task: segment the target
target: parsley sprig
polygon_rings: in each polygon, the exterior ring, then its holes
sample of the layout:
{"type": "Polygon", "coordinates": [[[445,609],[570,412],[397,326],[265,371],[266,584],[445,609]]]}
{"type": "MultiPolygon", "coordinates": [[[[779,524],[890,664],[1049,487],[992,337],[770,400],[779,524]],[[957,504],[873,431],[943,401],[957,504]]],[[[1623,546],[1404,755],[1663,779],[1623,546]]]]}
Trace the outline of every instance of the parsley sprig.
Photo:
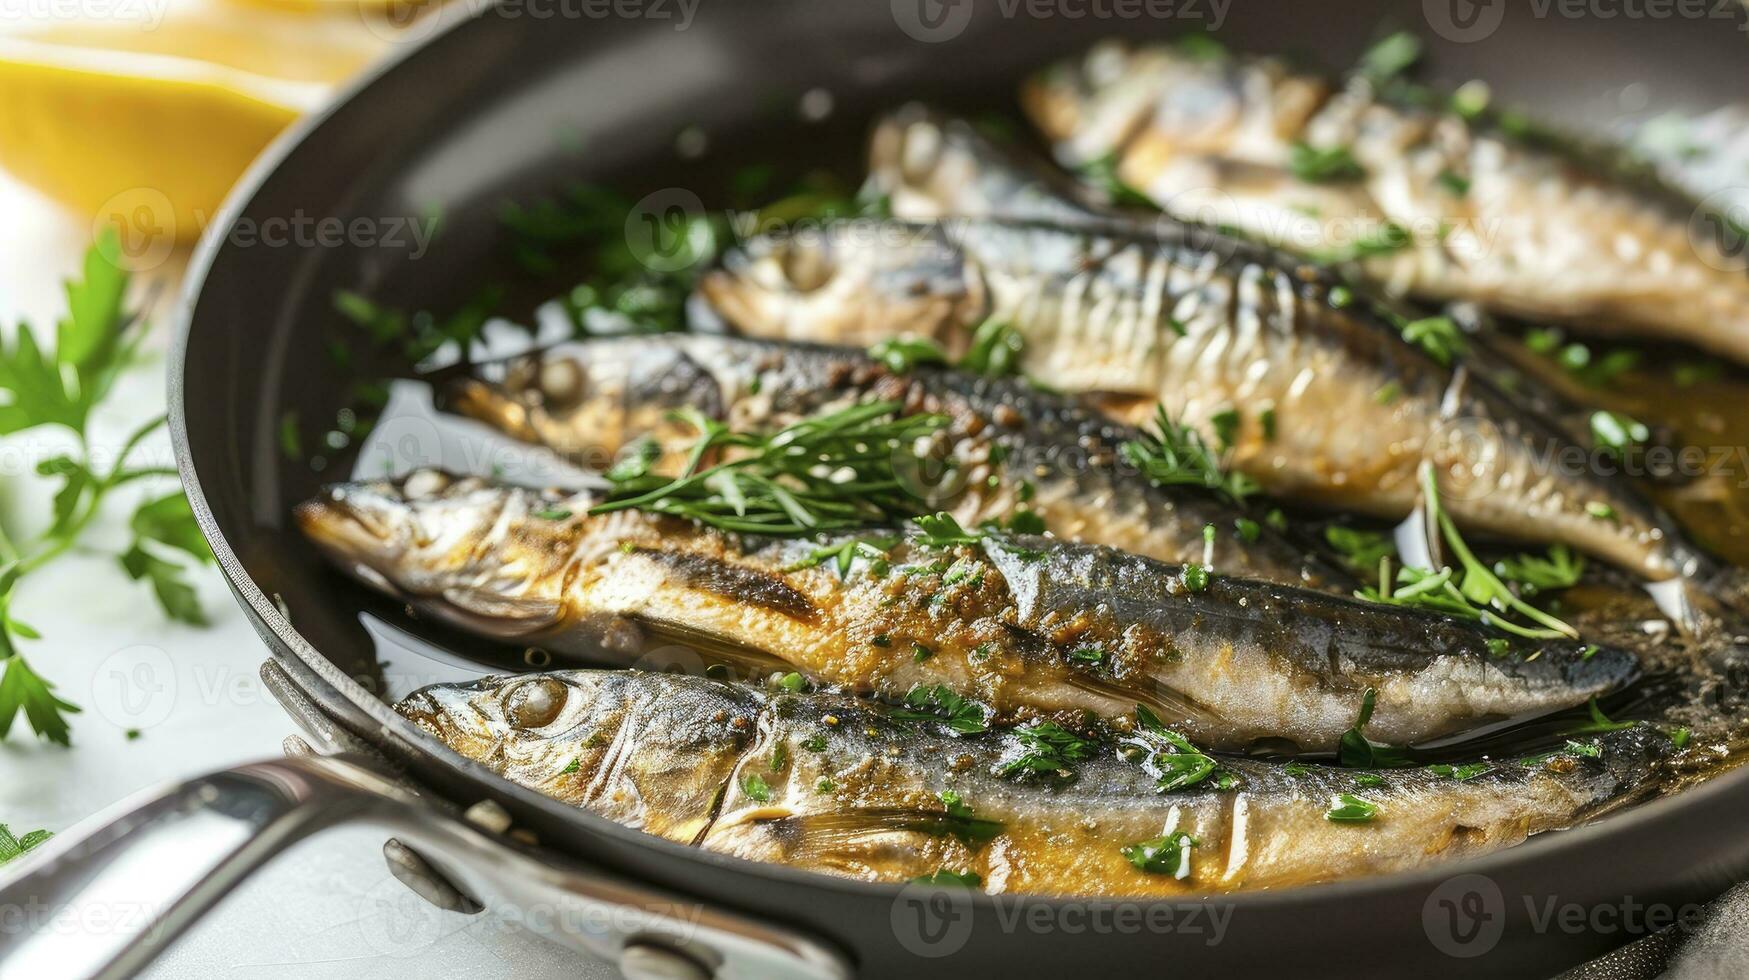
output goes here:
{"type": "MultiPolygon", "coordinates": [[[[37,630],[12,615],[19,581],[79,545],[113,491],[136,482],[175,475],[175,469],[132,462],[143,441],[164,424],[162,415],[134,428],[107,466],[99,464],[108,446],[92,451],[87,426],[124,369],[135,362],[146,331],[126,301],[131,278],[121,263],[119,243],[112,231],[99,237],[84,258],[81,276],[66,283],[67,315],[58,323],[54,351],[44,350],[29,324],[19,324],[11,344],[0,343],[0,435],[56,426],[73,434],[75,450],[38,463],[37,474],[60,481],[47,526],[27,537],[0,527],[0,728],[2,740],[20,713],[39,736],[64,745],[71,741],[67,715],[80,711],[29,665],[19,642],[41,639],[37,630]]],[[[167,616],[194,625],[204,622],[194,591],[184,578],[186,558],[197,564],[213,560],[185,498],[180,490],[139,503],[129,521],[131,544],[116,557],[129,577],[149,583],[167,616]]]]}

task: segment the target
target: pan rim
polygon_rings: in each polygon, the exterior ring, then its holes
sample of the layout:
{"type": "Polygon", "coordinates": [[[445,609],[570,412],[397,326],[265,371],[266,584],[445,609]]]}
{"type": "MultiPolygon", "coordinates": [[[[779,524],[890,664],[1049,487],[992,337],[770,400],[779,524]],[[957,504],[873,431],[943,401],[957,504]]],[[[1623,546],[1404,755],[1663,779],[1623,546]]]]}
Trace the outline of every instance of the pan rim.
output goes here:
{"type": "MultiPolygon", "coordinates": [[[[492,0],[473,14],[440,25],[431,35],[384,59],[347,83],[327,106],[296,121],[260,154],[234,186],[192,254],[171,316],[172,338],[167,352],[169,428],[180,477],[196,520],[239,604],[258,627],[272,634],[268,655],[289,655],[340,700],[379,727],[378,738],[395,740],[448,768],[482,790],[612,840],[764,881],[868,897],[898,897],[905,885],[863,881],[705,851],[661,838],[573,807],[514,782],[436,741],[344,672],[305,638],[246,570],[217,523],[190,449],[184,384],[195,315],[215,264],[250,206],[270,183],[288,178],[287,159],[375,89],[382,79],[439,48],[447,40],[492,19],[492,9],[518,0],[492,0]]],[[[1671,796],[1649,801],[1581,827],[1538,835],[1524,843],[1476,858],[1372,876],[1268,890],[1147,898],[971,894],[973,904],[992,905],[1007,900],[1063,907],[1116,904],[1150,907],[1217,903],[1238,912],[1425,896],[1442,882],[1463,874],[1483,874],[1528,863],[1570,867],[1575,855],[1604,841],[1651,837],[1648,830],[1680,821],[1681,815],[1721,796],[1749,796],[1749,766],[1671,796]]]]}

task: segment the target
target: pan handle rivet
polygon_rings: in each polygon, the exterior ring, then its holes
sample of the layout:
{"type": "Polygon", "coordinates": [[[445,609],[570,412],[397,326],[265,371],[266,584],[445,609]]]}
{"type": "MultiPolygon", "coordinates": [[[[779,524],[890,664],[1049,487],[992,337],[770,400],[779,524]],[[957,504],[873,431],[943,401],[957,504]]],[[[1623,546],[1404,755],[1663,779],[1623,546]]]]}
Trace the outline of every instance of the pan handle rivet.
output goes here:
{"type": "Polygon", "coordinates": [[[710,980],[712,973],[690,957],[673,949],[650,943],[629,941],[622,949],[617,964],[626,980],[710,980]]]}

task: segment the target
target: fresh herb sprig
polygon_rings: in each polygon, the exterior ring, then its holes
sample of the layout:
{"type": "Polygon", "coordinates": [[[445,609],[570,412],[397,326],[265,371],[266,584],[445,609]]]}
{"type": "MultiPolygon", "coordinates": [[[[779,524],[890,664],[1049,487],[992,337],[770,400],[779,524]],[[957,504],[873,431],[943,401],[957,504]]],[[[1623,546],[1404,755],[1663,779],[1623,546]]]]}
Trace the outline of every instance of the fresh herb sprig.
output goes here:
{"type": "Polygon", "coordinates": [[[635,508],[691,518],[713,527],[741,533],[792,536],[894,522],[923,513],[923,501],[908,489],[896,465],[915,442],[946,425],[946,417],[932,414],[902,415],[899,402],[884,401],[867,403],[806,419],[770,435],[736,432],[690,408],[675,414],[699,433],[678,476],[668,477],[650,472],[655,454],[638,447],[606,474],[613,487],[607,501],[590,509],[594,515],[635,508]],[[714,455],[723,455],[723,461],[705,465],[714,455]]]}
{"type": "Polygon", "coordinates": [[[1440,503],[1435,472],[1431,464],[1422,464],[1421,477],[1426,521],[1460,562],[1458,570],[1446,565],[1437,571],[1404,566],[1392,580],[1390,558],[1381,559],[1379,586],[1357,590],[1358,597],[1381,603],[1426,608],[1464,618],[1473,619],[1528,639],[1576,638],[1579,634],[1572,626],[1522,600],[1494,571],[1477,559],[1440,503]],[[1524,626],[1506,617],[1513,612],[1537,625],[1524,626]]]}
{"type": "MultiPolygon", "coordinates": [[[[175,476],[175,469],[132,462],[143,442],[165,423],[162,415],[136,427],[106,467],[97,461],[107,453],[92,451],[88,425],[123,370],[135,362],[145,334],[141,320],[127,305],[130,276],[122,264],[118,239],[110,231],[100,236],[84,257],[81,276],[66,283],[68,315],[58,323],[54,351],[43,350],[29,324],[19,324],[12,343],[0,345],[0,435],[54,426],[74,435],[76,449],[37,464],[38,475],[60,481],[47,527],[25,539],[0,528],[0,738],[6,737],[19,713],[39,736],[64,745],[71,741],[67,715],[80,711],[29,665],[19,642],[40,639],[38,631],[12,615],[18,583],[76,546],[100,514],[113,491],[135,483],[175,476]]],[[[148,582],[167,616],[197,625],[205,622],[180,557],[198,564],[213,560],[181,490],[149,498],[137,506],[129,519],[130,545],[116,556],[130,578],[148,582]]]]}
{"type": "Polygon", "coordinates": [[[1161,486],[1192,485],[1215,490],[1238,504],[1260,489],[1257,483],[1243,473],[1228,471],[1215,451],[1196,428],[1175,422],[1163,406],[1158,406],[1152,430],[1145,430],[1142,438],[1123,442],[1120,452],[1152,482],[1161,486]]]}
{"type": "Polygon", "coordinates": [[[7,825],[0,823],[0,866],[3,866],[29,852],[51,838],[53,834],[46,830],[32,831],[16,837],[7,825]]]}

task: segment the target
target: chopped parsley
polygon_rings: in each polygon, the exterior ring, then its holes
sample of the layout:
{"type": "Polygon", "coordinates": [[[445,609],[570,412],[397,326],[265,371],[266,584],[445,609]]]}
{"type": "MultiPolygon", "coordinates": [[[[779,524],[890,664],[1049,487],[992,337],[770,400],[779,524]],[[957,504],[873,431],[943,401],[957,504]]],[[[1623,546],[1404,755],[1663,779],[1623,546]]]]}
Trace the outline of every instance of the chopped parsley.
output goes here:
{"type": "Polygon", "coordinates": [[[759,774],[748,774],[743,776],[740,782],[740,786],[744,794],[751,799],[760,803],[770,802],[772,796],[769,786],[759,774]]]}
{"type": "Polygon", "coordinates": [[[1332,183],[1353,182],[1364,178],[1366,174],[1347,146],[1314,147],[1302,141],[1296,141],[1290,149],[1289,169],[1297,179],[1312,183],[1332,183]]]}
{"type": "Polygon", "coordinates": [[[1377,814],[1379,810],[1378,804],[1353,794],[1341,793],[1332,798],[1330,807],[1325,814],[1326,819],[1331,822],[1354,823],[1370,822],[1377,814]]]}
{"type": "Polygon", "coordinates": [[[870,347],[867,352],[870,357],[879,361],[895,374],[907,374],[920,365],[949,365],[949,360],[945,351],[940,344],[931,339],[914,337],[900,337],[882,341],[870,347]]]}
{"type": "Polygon", "coordinates": [[[890,717],[900,720],[919,720],[941,722],[955,732],[962,734],[976,734],[986,731],[989,713],[987,708],[979,702],[964,698],[944,685],[914,687],[904,698],[905,707],[891,712],[890,717]]]}
{"type": "Polygon", "coordinates": [[[1189,851],[1200,842],[1186,832],[1176,830],[1160,837],[1127,845],[1121,848],[1122,855],[1138,870],[1151,874],[1162,874],[1180,878],[1187,877],[1190,869],[1189,851]]]}
{"type": "Polygon", "coordinates": [[[1338,757],[1341,765],[1348,768],[1371,769],[1403,766],[1411,764],[1407,749],[1374,743],[1365,737],[1364,730],[1375,710],[1377,693],[1375,688],[1368,687],[1363,694],[1362,704],[1355,724],[1342,735],[1339,744],[1338,757]]]}
{"type": "Polygon", "coordinates": [[[1650,439],[1650,430],[1646,425],[1626,415],[1605,410],[1598,410],[1590,418],[1590,428],[1594,446],[1619,457],[1631,446],[1644,444],[1650,439]]]}
{"type": "Polygon", "coordinates": [[[1369,573],[1377,569],[1381,560],[1396,555],[1395,545],[1389,535],[1379,532],[1336,525],[1326,527],[1324,534],[1326,542],[1341,555],[1346,563],[1356,571],[1369,573]]]}
{"type": "Polygon", "coordinates": [[[1218,789],[1227,789],[1236,784],[1236,778],[1212,757],[1202,752],[1189,739],[1165,726],[1161,719],[1149,708],[1138,704],[1135,709],[1136,733],[1125,744],[1141,750],[1136,761],[1148,772],[1157,778],[1156,789],[1162,793],[1187,788],[1211,779],[1218,789]]]}
{"type": "Polygon", "coordinates": [[[916,517],[914,522],[921,533],[918,540],[923,546],[933,548],[945,548],[957,545],[974,545],[980,543],[982,537],[981,533],[969,532],[963,528],[953,516],[946,512],[939,512],[932,515],[916,517]]]}
{"type": "Polygon", "coordinates": [[[1461,357],[1467,349],[1467,342],[1461,330],[1449,316],[1432,316],[1413,320],[1400,324],[1400,331],[1405,340],[1415,344],[1442,366],[1450,366],[1457,357],[1461,357]]]}
{"type": "Polygon", "coordinates": [[[999,776],[1022,778],[1036,774],[1067,778],[1072,777],[1075,763],[1092,757],[1096,744],[1071,732],[1052,721],[1047,720],[1014,729],[1022,751],[1019,756],[1002,764],[995,772],[999,776]]]}
{"type": "Polygon", "coordinates": [[[0,866],[3,866],[29,852],[51,838],[53,834],[46,830],[32,831],[16,837],[5,824],[0,824],[0,866]]]}

